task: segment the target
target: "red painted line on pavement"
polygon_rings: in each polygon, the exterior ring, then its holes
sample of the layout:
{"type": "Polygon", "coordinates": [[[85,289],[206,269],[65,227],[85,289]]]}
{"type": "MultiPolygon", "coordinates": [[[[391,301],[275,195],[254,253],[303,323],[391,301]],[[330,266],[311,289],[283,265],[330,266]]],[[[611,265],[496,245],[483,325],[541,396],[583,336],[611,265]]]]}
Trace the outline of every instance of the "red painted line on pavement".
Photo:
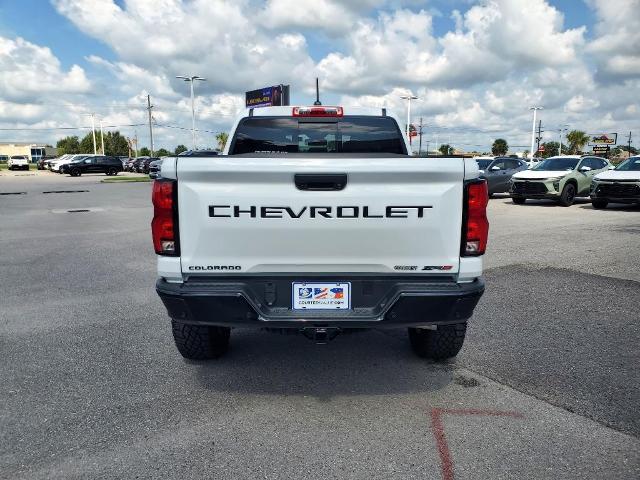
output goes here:
{"type": "Polygon", "coordinates": [[[443,414],[460,415],[473,415],[496,416],[515,418],[524,418],[524,415],[518,412],[477,409],[449,409],[436,407],[431,409],[431,423],[432,429],[436,442],[440,458],[442,476],[443,480],[454,480],[454,468],[449,447],[446,437],[442,418],[443,414]]]}

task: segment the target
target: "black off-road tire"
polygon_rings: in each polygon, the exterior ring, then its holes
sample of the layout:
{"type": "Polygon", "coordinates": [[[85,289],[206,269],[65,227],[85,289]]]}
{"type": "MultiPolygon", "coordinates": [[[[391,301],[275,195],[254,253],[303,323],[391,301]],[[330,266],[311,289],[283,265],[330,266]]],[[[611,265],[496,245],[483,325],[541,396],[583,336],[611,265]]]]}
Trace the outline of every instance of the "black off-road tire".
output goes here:
{"type": "Polygon", "coordinates": [[[608,206],[608,202],[607,200],[599,199],[592,199],[591,203],[594,209],[604,209],[608,206]]]}
{"type": "Polygon", "coordinates": [[[409,328],[409,338],[412,349],[417,356],[438,361],[448,359],[456,356],[463,346],[466,330],[467,322],[455,324],[438,326],[437,330],[409,328]]]}
{"type": "Polygon", "coordinates": [[[183,357],[190,360],[205,360],[219,358],[228,350],[230,334],[230,328],[226,327],[193,325],[181,323],[172,320],[172,328],[175,344],[178,350],[183,357]]]}
{"type": "Polygon", "coordinates": [[[524,197],[512,197],[512,200],[514,204],[516,204],[520,205],[525,203],[526,202],[526,198],[524,197]]]}
{"type": "Polygon", "coordinates": [[[572,183],[567,183],[564,187],[560,196],[558,203],[563,206],[568,207],[573,205],[577,193],[575,185],[572,183]]]}

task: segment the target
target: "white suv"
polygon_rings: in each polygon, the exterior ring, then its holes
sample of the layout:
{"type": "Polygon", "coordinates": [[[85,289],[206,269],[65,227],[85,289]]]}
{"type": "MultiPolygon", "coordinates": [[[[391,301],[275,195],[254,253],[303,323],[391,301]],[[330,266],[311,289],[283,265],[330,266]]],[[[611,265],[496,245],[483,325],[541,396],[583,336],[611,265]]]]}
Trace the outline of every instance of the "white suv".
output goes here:
{"type": "Polygon", "coordinates": [[[21,155],[17,155],[15,156],[11,156],[8,161],[7,164],[9,170],[29,170],[29,160],[27,156],[21,155]]]}

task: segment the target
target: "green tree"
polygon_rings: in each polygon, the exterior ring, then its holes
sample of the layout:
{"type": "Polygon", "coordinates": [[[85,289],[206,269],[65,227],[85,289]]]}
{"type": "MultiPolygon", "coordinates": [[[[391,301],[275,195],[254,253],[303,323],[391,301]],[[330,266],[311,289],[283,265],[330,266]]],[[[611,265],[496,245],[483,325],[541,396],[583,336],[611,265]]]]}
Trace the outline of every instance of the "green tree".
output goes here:
{"type": "Polygon", "coordinates": [[[60,156],[66,154],[75,154],[80,153],[80,145],[78,136],[67,136],[58,141],[56,145],[57,150],[57,154],[60,156]]]}
{"type": "Polygon", "coordinates": [[[174,153],[175,155],[179,155],[179,154],[188,150],[186,146],[181,144],[175,147],[174,153]]]}
{"type": "Polygon", "coordinates": [[[554,141],[550,141],[552,142],[546,142],[541,145],[544,146],[544,151],[542,152],[541,153],[544,158],[548,158],[549,157],[558,155],[559,147],[559,143],[554,141]]]}
{"type": "MultiPolygon", "coordinates": [[[[94,154],[94,150],[93,135],[91,131],[84,136],[80,142],[79,149],[79,153],[90,154],[94,154]]],[[[100,137],[100,133],[98,130],[96,133],[96,152],[100,154],[101,141],[100,137]]]]}
{"type": "Polygon", "coordinates": [[[169,156],[170,154],[171,153],[164,148],[160,148],[154,152],[155,156],[158,157],[169,156]]]}
{"type": "Polygon", "coordinates": [[[218,146],[221,151],[225,148],[228,138],[228,133],[226,132],[221,132],[215,135],[215,137],[218,144],[218,146]]]}
{"type": "Polygon", "coordinates": [[[577,130],[573,130],[568,133],[566,137],[569,145],[569,153],[574,154],[578,154],[582,152],[582,150],[589,140],[589,136],[583,131],[577,130]]]}
{"type": "Polygon", "coordinates": [[[110,131],[105,134],[104,144],[105,146],[105,155],[122,156],[127,156],[129,151],[127,141],[125,137],[121,135],[119,131],[110,131]]]}
{"type": "Polygon", "coordinates": [[[442,155],[449,155],[453,154],[453,147],[447,144],[442,144],[438,149],[442,155]]]}
{"type": "Polygon", "coordinates": [[[151,152],[150,152],[149,148],[145,147],[141,147],[138,152],[139,156],[150,156],[151,152]]]}
{"type": "Polygon", "coordinates": [[[497,156],[506,155],[508,151],[508,144],[506,140],[499,138],[493,142],[491,150],[493,155],[497,156]]]}

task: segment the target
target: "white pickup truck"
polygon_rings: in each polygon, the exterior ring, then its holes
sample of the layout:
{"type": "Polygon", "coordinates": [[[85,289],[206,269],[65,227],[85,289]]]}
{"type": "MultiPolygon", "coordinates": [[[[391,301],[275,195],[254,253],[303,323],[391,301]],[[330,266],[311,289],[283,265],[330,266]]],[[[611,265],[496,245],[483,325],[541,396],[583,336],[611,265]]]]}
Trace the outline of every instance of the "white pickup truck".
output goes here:
{"type": "Polygon", "coordinates": [[[467,322],[483,292],[482,261],[488,234],[486,181],[478,179],[479,171],[474,159],[409,157],[409,146],[396,118],[385,110],[314,106],[247,109],[234,123],[224,155],[208,158],[175,157],[165,159],[153,188],[154,215],[152,229],[158,272],[156,289],[171,318],[176,347],[188,359],[217,358],[227,350],[231,328],[250,327],[282,332],[298,331],[322,344],[344,331],[371,328],[408,328],[411,347],[419,356],[440,360],[455,356],[463,345],[467,322]]]}

